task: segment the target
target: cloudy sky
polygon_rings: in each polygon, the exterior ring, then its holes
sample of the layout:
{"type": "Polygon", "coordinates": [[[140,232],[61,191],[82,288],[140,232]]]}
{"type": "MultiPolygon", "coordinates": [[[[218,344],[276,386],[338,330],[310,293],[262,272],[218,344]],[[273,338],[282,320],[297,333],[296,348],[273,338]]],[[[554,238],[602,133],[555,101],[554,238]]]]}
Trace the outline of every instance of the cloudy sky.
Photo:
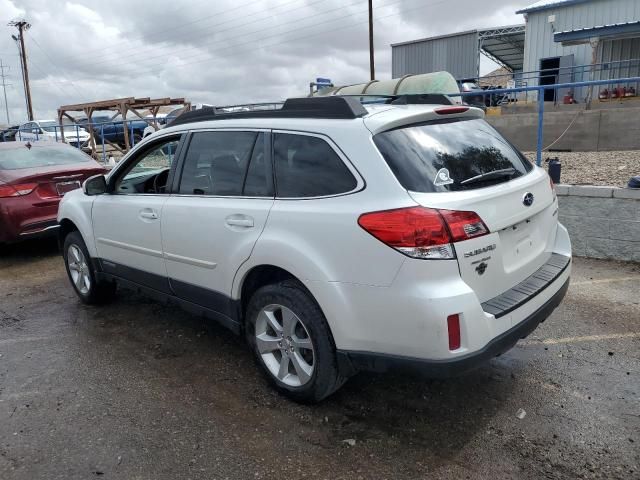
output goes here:
{"type": "MultiPolygon", "coordinates": [[[[36,118],[53,118],[59,105],[119,97],[185,97],[194,102],[225,104],[276,100],[305,93],[311,80],[319,76],[330,77],[337,85],[368,80],[367,0],[120,0],[96,1],[0,0],[0,58],[10,69],[4,69],[12,86],[7,88],[9,111],[12,123],[25,121],[26,115],[17,47],[11,37],[17,30],[6,23],[16,18],[25,18],[32,26],[25,36],[35,114],[36,118]]],[[[391,43],[470,29],[522,23],[524,18],[514,12],[533,0],[374,0],[374,24],[376,55],[376,78],[387,79],[391,74],[391,43]]],[[[3,98],[0,91],[0,123],[6,123],[3,98]]],[[[486,59],[482,63],[483,74],[496,66],[486,59]]]]}

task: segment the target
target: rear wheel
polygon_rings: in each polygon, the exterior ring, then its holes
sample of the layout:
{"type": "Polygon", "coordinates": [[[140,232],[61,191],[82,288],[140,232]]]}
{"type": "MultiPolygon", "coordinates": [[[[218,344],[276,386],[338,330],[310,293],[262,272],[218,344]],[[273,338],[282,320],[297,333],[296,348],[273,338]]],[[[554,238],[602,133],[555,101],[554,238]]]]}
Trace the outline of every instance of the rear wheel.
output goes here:
{"type": "Polygon", "coordinates": [[[98,282],[93,264],[82,237],[78,231],[73,231],[66,236],[63,247],[63,256],[67,273],[73,287],[76,293],[83,303],[90,304],[99,304],[108,302],[114,298],[116,290],[116,285],[112,282],[98,282]]]}
{"type": "Polygon", "coordinates": [[[335,349],[328,325],[320,308],[302,285],[294,281],[286,281],[262,287],[254,293],[248,304],[246,329],[247,339],[253,350],[257,361],[266,373],[267,377],[278,390],[296,401],[311,403],[318,402],[338,389],[347,379],[338,373],[335,349]]]}

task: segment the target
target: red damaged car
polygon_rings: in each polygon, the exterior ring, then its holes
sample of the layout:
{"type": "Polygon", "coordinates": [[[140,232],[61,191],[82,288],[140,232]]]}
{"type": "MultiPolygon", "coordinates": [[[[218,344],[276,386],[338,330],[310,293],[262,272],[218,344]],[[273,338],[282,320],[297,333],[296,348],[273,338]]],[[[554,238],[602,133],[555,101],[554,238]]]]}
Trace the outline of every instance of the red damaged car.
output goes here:
{"type": "Polygon", "coordinates": [[[78,149],[62,143],[46,142],[6,142],[0,144],[0,243],[10,243],[25,239],[54,234],[58,226],[56,218],[60,199],[66,192],[80,187],[84,180],[93,175],[104,173],[105,169],[98,163],[78,149]]]}

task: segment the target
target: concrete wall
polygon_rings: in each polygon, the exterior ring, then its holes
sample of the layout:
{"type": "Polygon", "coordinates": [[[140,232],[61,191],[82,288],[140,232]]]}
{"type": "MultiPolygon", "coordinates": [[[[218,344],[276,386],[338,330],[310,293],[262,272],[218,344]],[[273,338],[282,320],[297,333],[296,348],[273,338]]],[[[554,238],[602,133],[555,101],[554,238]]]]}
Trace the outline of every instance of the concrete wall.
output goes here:
{"type": "Polygon", "coordinates": [[[609,187],[556,185],[559,201],[559,220],[568,229],[572,243],[574,255],[588,257],[640,262],[640,190],[609,187]]]}
{"type": "MultiPolygon", "coordinates": [[[[619,108],[621,109],[556,112],[548,112],[544,114],[543,144],[544,148],[558,138],[566,129],[574,118],[578,115],[574,123],[562,139],[552,147],[558,149],[568,149],[578,151],[640,150],[640,108],[619,108]]],[[[492,116],[487,116],[486,120],[522,151],[535,151],[537,142],[537,127],[538,117],[537,113],[523,113],[492,116]]]]}

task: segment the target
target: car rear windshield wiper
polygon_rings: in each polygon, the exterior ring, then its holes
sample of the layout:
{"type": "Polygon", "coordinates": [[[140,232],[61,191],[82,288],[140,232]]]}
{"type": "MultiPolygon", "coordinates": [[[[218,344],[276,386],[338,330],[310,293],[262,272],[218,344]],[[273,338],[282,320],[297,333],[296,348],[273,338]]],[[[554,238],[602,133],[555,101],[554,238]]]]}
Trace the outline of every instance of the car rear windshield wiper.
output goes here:
{"type": "Polygon", "coordinates": [[[495,170],[471,177],[460,182],[461,185],[475,183],[486,180],[491,179],[503,177],[509,177],[516,173],[516,169],[512,167],[503,169],[495,170]]]}

